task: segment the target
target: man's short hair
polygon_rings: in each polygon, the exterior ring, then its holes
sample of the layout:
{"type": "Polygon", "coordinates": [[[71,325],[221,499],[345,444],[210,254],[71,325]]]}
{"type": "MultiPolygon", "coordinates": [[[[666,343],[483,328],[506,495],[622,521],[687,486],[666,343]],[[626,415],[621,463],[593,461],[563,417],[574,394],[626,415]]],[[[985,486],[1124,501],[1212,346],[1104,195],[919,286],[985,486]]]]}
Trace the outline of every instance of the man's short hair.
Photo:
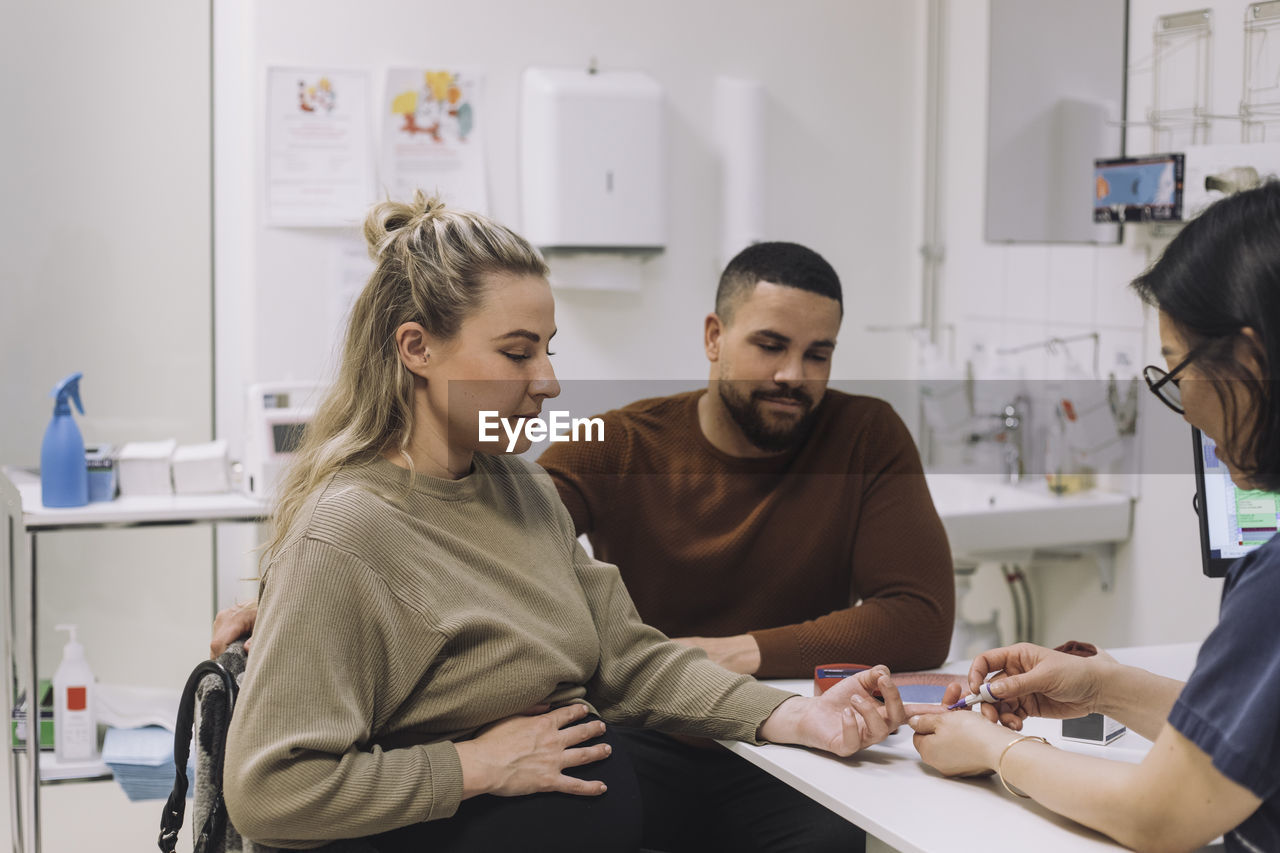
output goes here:
{"type": "Polygon", "coordinates": [[[833,267],[817,253],[799,244],[788,242],[761,242],[744,249],[729,262],[721,276],[716,295],[715,312],[726,325],[730,323],[733,312],[741,301],[761,281],[804,290],[834,299],[843,308],[841,283],[833,267]]]}

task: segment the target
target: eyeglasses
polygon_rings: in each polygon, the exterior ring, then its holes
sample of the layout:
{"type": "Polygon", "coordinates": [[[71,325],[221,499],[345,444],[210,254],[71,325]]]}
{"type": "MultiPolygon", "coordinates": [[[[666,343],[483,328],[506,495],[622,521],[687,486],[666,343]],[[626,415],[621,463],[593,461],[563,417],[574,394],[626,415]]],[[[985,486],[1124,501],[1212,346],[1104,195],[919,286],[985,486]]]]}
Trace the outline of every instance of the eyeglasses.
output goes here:
{"type": "Polygon", "coordinates": [[[1176,378],[1178,374],[1203,352],[1209,340],[1192,349],[1184,359],[1168,371],[1154,365],[1149,365],[1144,368],[1143,375],[1150,389],[1165,405],[1178,414],[1185,414],[1185,409],[1181,401],[1180,380],[1176,378]]]}

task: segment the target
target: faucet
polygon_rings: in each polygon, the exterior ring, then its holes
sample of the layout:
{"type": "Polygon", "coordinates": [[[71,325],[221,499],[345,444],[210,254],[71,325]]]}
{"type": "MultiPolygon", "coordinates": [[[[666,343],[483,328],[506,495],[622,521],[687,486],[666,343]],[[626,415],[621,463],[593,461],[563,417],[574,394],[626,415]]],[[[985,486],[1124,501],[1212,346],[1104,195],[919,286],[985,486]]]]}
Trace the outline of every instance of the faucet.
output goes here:
{"type": "Polygon", "coordinates": [[[1024,395],[1018,395],[1011,401],[1005,404],[998,414],[978,417],[985,420],[993,420],[997,423],[990,429],[984,432],[974,432],[969,435],[967,441],[970,445],[985,441],[993,441],[1003,444],[1003,457],[1007,481],[1011,484],[1020,483],[1022,476],[1022,437],[1029,401],[1024,395]]]}

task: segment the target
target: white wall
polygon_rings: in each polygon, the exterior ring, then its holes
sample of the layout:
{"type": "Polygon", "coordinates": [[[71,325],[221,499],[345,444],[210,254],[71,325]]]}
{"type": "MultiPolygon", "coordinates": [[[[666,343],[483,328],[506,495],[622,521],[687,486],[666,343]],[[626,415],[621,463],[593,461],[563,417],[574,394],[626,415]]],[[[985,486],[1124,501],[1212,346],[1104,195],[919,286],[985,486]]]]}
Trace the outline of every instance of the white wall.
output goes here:
{"type": "MultiPolygon", "coordinates": [[[[209,439],[212,428],[209,117],[209,4],[156,1],[10,3],[0,35],[0,108],[6,131],[0,134],[0,203],[0,282],[4,296],[0,311],[0,382],[5,398],[0,419],[0,463],[38,465],[42,434],[51,414],[50,388],[65,375],[83,370],[81,430],[88,444],[173,437],[185,443],[209,439]]],[[[48,677],[57,665],[63,640],[51,627],[55,622],[78,622],[94,670],[102,681],[177,685],[207,648],[211,577],[209,528],[47,534],[39,538],[39,672],[48,677]]]]}
{"type": "MultiPolygon", "coordinates": [[[[769,233],[815,246],[833,261],[847,282],[848,313],[834,372],[844,378],[908,377],[913,359],[905,335],[866,333],[864,325],[917,321],[924,5],[808,1],[779,12],[773,4],[710,3],[610,7],[568,0],[550,4],[473,3],[447,9],[385,1],[371,6],[337,5],[320,16],[303,3],[219,3],[219,110],[230,118],[218,133],[250,132],[219,146],[219,335],[219,433],[238,431],[240,387],[248,378],[315,375],[330,354],[325,302],[313,294],[329,286],[327,268],[307,250],[334,242],[335,234],[262,228],[258,195],[262,71],[269,63],[338,63],[378,71],[390,64],[466,64],[486,71],[493,212],[518,226],[516,115],[519,71],[527,64],[574,64],[596,55],[605,67],[643,68],[662,80],[669,98],[671,246],[645,266],[638,294],[561,291],[559,369],[564,377],[703,378],[698,331],[716,282],[719,193],[709,126],[711,79],[721,73],[761,79],[769,94],[769,233]],[[273,287],[303,336],[282,337],[258,295],[273,287]]],[[[84,433],[89,441],[210,436],[209,8],[135,1],[122,5],[22,6],[2,35],[4,69],[23,85],[4,87],[3,103],[19,131],[0,137],[5,162],[23,165],[0,173],[6,227],[0,233],[6,308],[0,311],[1,371],[10,403],[0,427],[0,460],[33,464],[49,412],[48,387],[71,370],[86,369],[84,433]]],[[[1131,367],[1155,359],[1155,333],[1123,284],[1147,262],[1140,247],[988,246],[980,238],[987,25],[984,2],[949,6],[944,319],[959,324],[961,354],[976,336],[1001,345],[1095,327],[1103,331],[1105,370],[1123,353],[1131,367]]],[[[65,618],[81,622],[91,648],[121,647],[104,612],[137,613],[136,646],[169,658],[142,667],[142,679],[169,684],[204,641],[209,534],[195,529],[89,534],[42,543],[41,669],[52,670],[60,643],[48,626],[65,618]]],[[[1041,571],[1035,576],[1045,641],[1087,635],[1114,644],[1197,638],[1213,623],[1217,586],[1197,577],[1187,475],[1166,474],[1143,483],[1132,543],[1119,549],[1117,588],[1104,594],[1088,565],[1041,571]]],[[[1216,2],[1215,112],[1232,110],[1239,86],[1241,2],[1216,2]]],[[[1151,19],[1174,4],[1134,0],[1130,117],[1142,117],[1151,19]]],[[[104,660],[102,677],[137,681],[136,670],[104,660]]],[[[1234,141],[1239,128],[1224,121],[1213,126],[1214,141],[1234,141]]],[[[1143,150],[1144,130],[1130,133],[1130,151],[1143,150]]]]}
{"type": "MultiPolygon", "coordinates": [[[[1161,364],[1154,313],[1145,309],[1126,286],[1153,259],[1138,228],[1128,228],[1124,246],[994,245],[983,242],[982,217],[985,154],[987,3],[966,1],[949,3],[949,87],[945,201],[948,256],[943,274],[944,317],[957,325],[958,351],[963,356],[975,340],[999,347],[1096,330],[1101,334],[1101,370],[1127,378],[1149,363],[1161,364]]],[[[1200,575],[1199,541],[1190,504],[1195,487],[1190,468],[1189,432],[1163,406],[1149,404],[1144,389],[1140,425],[1142,452],[1133,537],[1115,551],[1116,583],[1113,591],[1103,591],[1092,563],[1044,565],[1031,573],[1041,622],[1036,639],[1052,645],[1074,637],[1112,646],[1201,640],[1216,622],[1220,584],[1200,575]]],[[[1243,57],[1241,27],[1247,2],[1201,3],[1215,10],[1212,112],[1229,114],[1238,108],[1243,57]]],[[[1186,4],[1161,0],[1132,0],[1130,25],[1129,122],[1143,122],[1151,97],[1152,25],[1157,15],[1186,11],[1186,4]]],[[[1006,599],[994,569],[987,566],[965,612],[979,620],[1006,599]]],[[[1061,368],[1049,354],[1038,352],[1010,359],[1016,371],[1031,379],[1054,376],[1061,368]]],[[[1152,151],[1150,130],[1139,125],[1127,130],[1127,152],[1132,155],[1152,151]]],[[[1239,142],[1239,122],[1215,121],[1209,142],[1239,142]]],[[[1088,364],[1088,344],[1076,344],[1071,352],[1078,361],[1088,364]]]]}
{"type": "MultiPolygon", "coordinates": [[[[71,370],[85,370],[83,434],[90,442],[173,437],[186,442],[209,438],[213,416],[212,316],[218,317],[217,433],[238,432],[241,388],[248,379],[321,374],[331,346],[323,290],[329,286],[323,253],[336,233],[265,229],[259,200],[263,69],[270,63],[337,63],[378,71],[391,64],[465,65],[486,71],[493,213],[518,227],[516,116],[519,71],[527,64],[577,65],[596,55],[604,67],[644,69],[661,80],[668,93],[671,245],[645,266],[637,294],[561,291],[558,367],[564,377],[704,378],[699,332],[718,274],[719,187],[711,144],[711,80],[716,73],[761,79],[769,94],[768,236],[808,243],[832,260],[846,282],[847,314],[834,372],[845,379],[911,377],[914,357],[905,335],[866,333],[865,325],[918,322],[925,3],[825,0],[622,4],[592,2],[332,3],[221,1],[216,3],[218,303],[211,307],[210,3],[66,0],[57,4],[12,4],[0,37],[0,111],[9,121],[0,137],[0,282],[0,375],[7,402],[0,420],[0,463],[34,464],[50,411],[49,388],[71,370]],[[276,325],[270,303],[287,312],[288,326],[276,325]]],[[[960,326],[960,352],[977,336],[999,346],[1092,327],[1103,330],[1105,370],[1124,353],[1131,368],[1157,357],[1152,322],[1123,286],[1147,261],[1141,248],[1125,247],[987,246],[981,236],[986,80],[986,3],[966,0],[948,4],[945,319],[960,326]]],[[[58,535],[41,540],[41,672],[51,673],[61,646],[52,622],[77,621],[102,680],[173,686],[208,642],[210,536],[199,528],[58,535]]],[[[1102,594],[1089,566],[1038,570],[1035,578],[1045,642],[1077,637],[1110,645],[1198,639],[1214,620],[1218,585],[1199,579],[1188,474],[1147,476],[1130,544],[1118,549],[1116,590],[1102,594]]],[[[1234,111],[1239,85],[1241,0],[1216,0],[1214,112],[1234,111]]],[[[1183,9],[1168,0],[1133,0],[1131,118],[1143,116],[1152,17],[1183,9]]],[[[1235,142],[1238,127],[1218,121],[1211,139],[1235,142]]],[[[1130,132],[1130,152],[1143,150],[1144,130],[1130,132]]]]}
{"type": "MultiPolygon", "coordinates": [[[[326,375],[336,338],[329,312],[332,248],[351,236],[340,229],[287,229],[263,227],[261,187],[265,69],[270,65],[326,65],[370,71],[376,99],[387,66],[461,66],[483,71],[491,214],[519,230],[518,115],[520,73],[528,65],[583,66],[595,56],[603,69],[640,69],[658,78],[666,96],[669,242],[664,252],[641,263],[626,262],[640,282],[637,292],[557,291],[557,369],[562,379],[685,379],[692,385],[705,381],[707,369],[701,346],[702,319],[711,308],[720,265],[720,180],[711,124],[713,79],[720,74],[760,80],[767,91],[766,236],[808,244],[831,260],[845,282],[846,318],[834,365],[835,377],[873,379],[909,376],[912,362],[906,334],[868,334],[865,325],[918,323],[925,4],[805,0],[782,7],[762,0],[612,4],[578,0],[520,3],[492,0],[443,5],[390,0],[323,7],[301,0],[254,4],[239,0],[215,5],[216,27],[239,35],[214,46],[219,78],[216,122],[219,128],[217,191],[236,195],[239,206],[221,209],[217,227],[219,312],[228,311],[249,335],[234,357],[241,363],[218,374],[219,434],[234,439],[245,382],[326,375]]],[[[551,257],[554,278],[590,279],[598,267],[551,257]]],[[[230,575],[249,572],[228,566],[226,595],[231,595],[230,575]]]]}
{"type": "MultiPolygon", "coordinates": [[[[1180,452],[1190,456],[1187,427],[1180,447],[1169,447],[1170,432],[1148,423],[1143,468],[1147,472],[1135,514],[1135,532],[1132,542],[1120,550],[1119,563],[1128,570],[1120,575],[1112,630],[1122,643],[1151,643],[1202,639],[1216,622],[1222,582],[1205,579],[1200,573],[1199,539],[1190,508],[1195,483],[1190,472],[1170,473],[1169,453],[1180,452]]],[[[1152,99],[1152,35],[1156,16],[1181,13],[1193,8],[1210,8],[1214,16],[1208,112],[1217,115],[1236,114],[1241,99],[1244,57],[1243,23],[1249,0],[1215,0],[1190,7],[1177,0],[1131,0],[1129,99],[1127,141],[1130,154],[1155,153],[1160,144],[1144,124],[1152,99]]],[[[1228,119],[1211,120],[1205,143],[1240,143],[1241,123],[1228,119]]],[[[1154,312],[1148,312],[1144,363],[1162,364],[1154,312]]],[[[1081,595],[1072,604],[1080,613],[1098,615],[1107,611],[1091,596],[1081,595]]],[[[1191,141],[1187,133],[1175,133],[1163,141],[1175,150],[1191,141]]],[[[1171,415],[1156,404],[1149,411],[1167,423],[1171,415]]],[[[1046,593],[1052,597],[1055,588],[1046,585],[1046,593]]]]}
{"type": "MultiPolygon", "coordinates": [[[[519,229],[517,170],[519,76],[527,65],[579,66],[595,56],[603,68],[642,69],[663,83],[668,101],[668,203],[670,243],[664,253],[641,266],[641,290],[631,295],[567,290],[559,293],[559,370],[564,377],[705,377],[699,334],[719,272],[719,175],[712,147],[711,87],[717,73],[762,80],[768,95],[768,236],[805,242],[827,256],[847,280],[848,317],[835,368],[843,377],[882,377],[908,359],[883,357],[884,348],[902,344],[860,333],[867,322],[914,322],[918,313],[919,168],[923,21],[922,3],[887,4],[810,0],[781,8],[766,2],[606,4],[577,0],[524,4],[492,0],[445,6],[384,0],[370,4],[334,4],[317,16],[313,4],[298,1],[242,6],[249,36],[247,91],[219,93],[219,111],[247,115],[252,145],[261,143],[264,69],[270,64],[321,65],[368,69],[379,91],[382,71],[390,65],[466,66],[483,71],[492,214],[519,229]]],[[[340,230],[264,228],[258,194],[227,228],[254,236],[246,250],[254,265],[246,287],[258,293],[256,361],[246,372],[264,377],[315,374],[333,344],[320,295],[331,285],[326,248],[341,238],[340,230]],[[288,317],[274,316],[268,305],[287,309],[288,317]]],[[[224,171],[219,185],[246,177],[224,171]]]]}

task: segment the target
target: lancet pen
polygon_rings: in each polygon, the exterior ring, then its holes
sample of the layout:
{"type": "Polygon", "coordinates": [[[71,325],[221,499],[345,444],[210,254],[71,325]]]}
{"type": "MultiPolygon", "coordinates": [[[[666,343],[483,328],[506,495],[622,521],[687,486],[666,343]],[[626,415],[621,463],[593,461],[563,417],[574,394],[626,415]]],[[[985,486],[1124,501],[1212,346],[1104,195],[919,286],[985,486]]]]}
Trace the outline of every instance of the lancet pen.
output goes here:
{"type": "Polygon", "coordinates": [[[970,708],[982,702],[991,703],[998,701],[990,691],[988,682],[985,682],[981,685],[978,693],[971,693],[953,704],[949,706],[947,710],[955,710],[963,708],[970,708]]]}

